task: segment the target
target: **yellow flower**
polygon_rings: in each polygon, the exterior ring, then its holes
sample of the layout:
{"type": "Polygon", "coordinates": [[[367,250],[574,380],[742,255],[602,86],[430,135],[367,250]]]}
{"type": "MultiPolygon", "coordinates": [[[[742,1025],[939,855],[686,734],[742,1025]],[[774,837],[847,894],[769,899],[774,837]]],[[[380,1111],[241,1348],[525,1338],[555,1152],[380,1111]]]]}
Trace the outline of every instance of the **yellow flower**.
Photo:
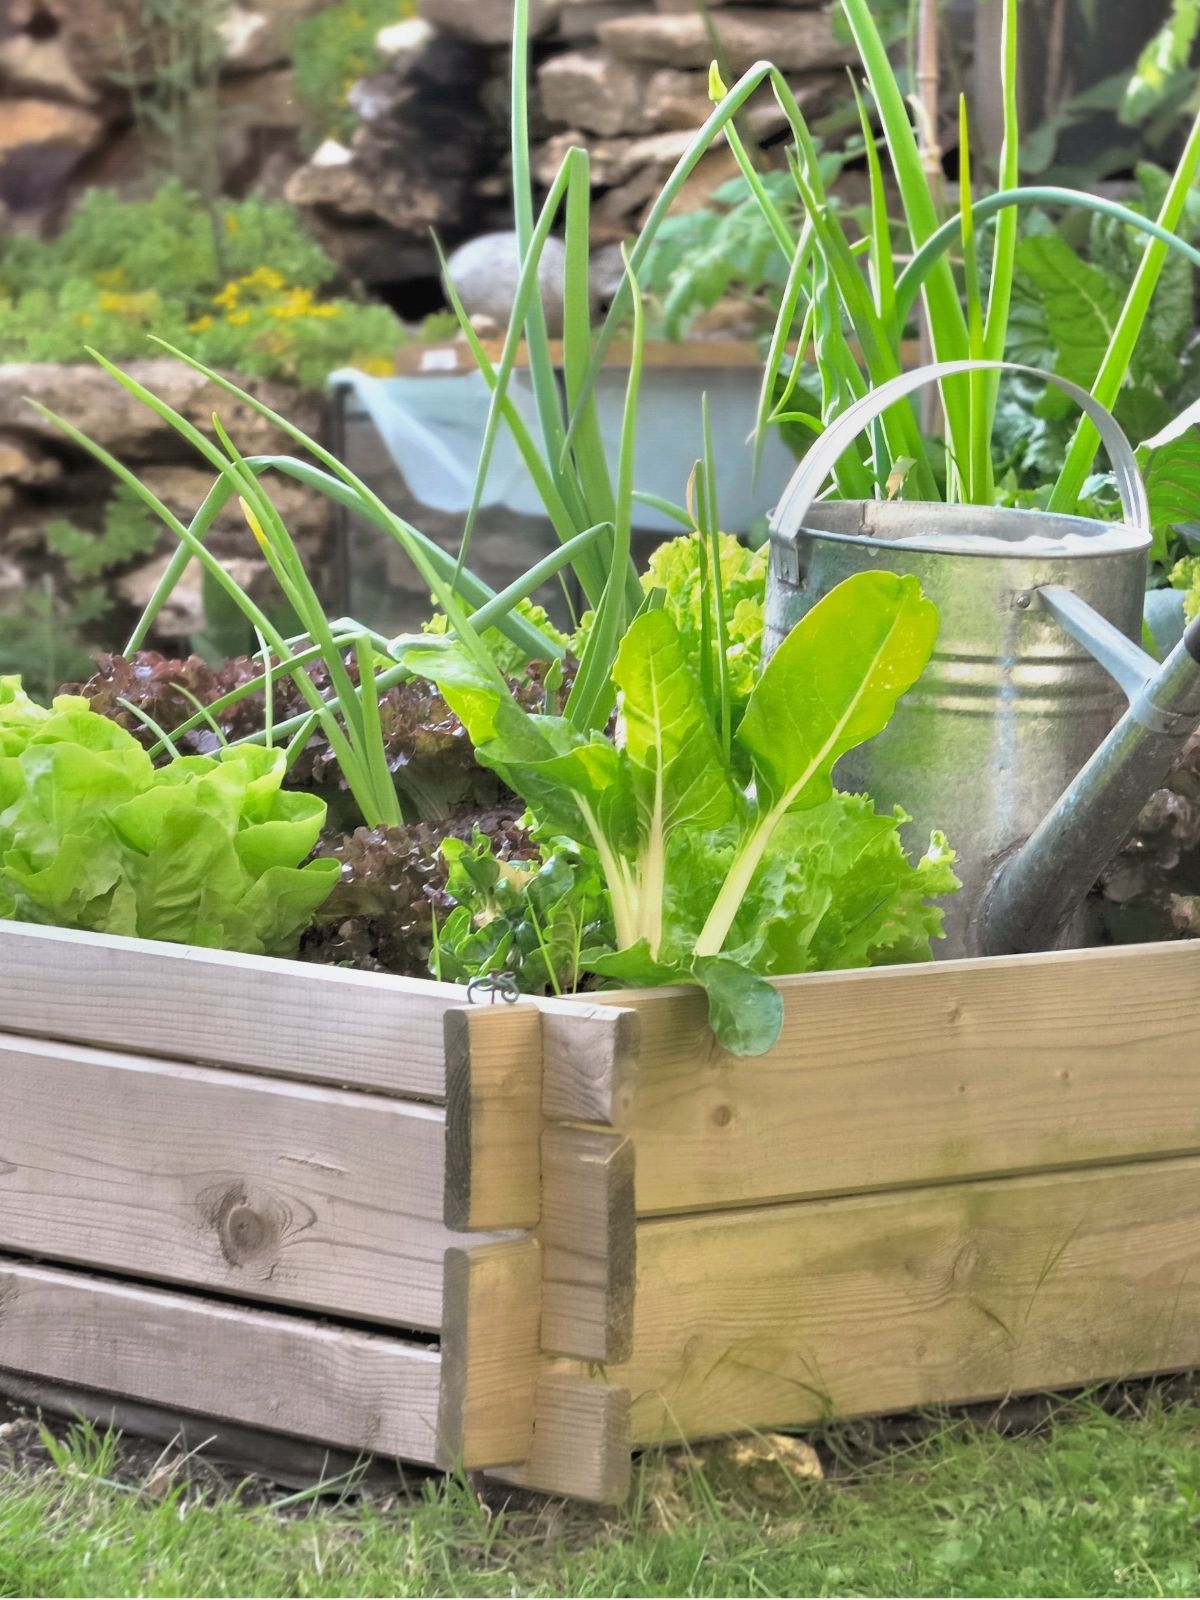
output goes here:
{"type": "Polygon", "coordinates": [[[395,362],[393,358],[379,355],[366,355],[358,354],[351,357],[349,365],[372,376],[386,377],[395,375],[395,362]]]}
{"type": "Polygon", "coordinates": [[[269,308],[271,315],[277,318],[286,319],[309,315],[312,302],[312,292],[304,288],[291,288],[269,308]]]}
{"type": "Polygon", "coordinates": [[[243,288],[276,292],[286,287],[286,279],[276,270],[265,265],[257,267],[239,280],[243,288]]]}
{"type": "Polygon", "coordinates": [[[132,317],[149,317],[154,315],[158,308],[159,298],[156,291],[149,290],[138,293],[121,293],[110,291],[102,291],[99,297],[99,307],[103,312],[132,317]]]}
{"type": "Polygon", "coordinates": [[[232,212],[227,212],[224,217],[224,226],[227,233],[232,236],[238,233],[240,226],[239,220],[236,214],[232,212]]]}
{"type": "Polygon", "coordinates": [[[201,333],[206,331],[213,326],[214,318],[209,314],[205,314],[188,324],[189,330],[194,333],[201,333]]]}
{"type": "Polygon", "coordinates": [[[242,308],[244,309],[230,310],[227,315],[226,320],[230,325],[239,326],[244,326],[249,324],[251,320],[251,310],[242,308]]]}
{"type": "Polygon", "coordinates": [[[231,309],[236,306],[240,295],[239,282],[231,281],[214,297],[212,303],[216,306],[231,309]]]}
{"type": "Polygon", "coordinates": [[[119,287],[125,282],[125,270],[123,266],[117,265],[110,268],[104,269],[95,273],[94,280],[98,286],[114,289],[119,287]]]}

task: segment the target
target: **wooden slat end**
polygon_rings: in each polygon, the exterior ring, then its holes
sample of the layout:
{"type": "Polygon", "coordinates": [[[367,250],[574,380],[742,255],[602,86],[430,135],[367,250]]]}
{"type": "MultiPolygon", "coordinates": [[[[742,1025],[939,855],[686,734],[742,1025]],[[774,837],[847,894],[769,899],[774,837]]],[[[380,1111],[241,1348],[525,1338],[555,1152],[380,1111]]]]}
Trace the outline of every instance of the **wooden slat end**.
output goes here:
{"type": "Polygon", "coordinates": [[[542,1003],[542,1023],[544,1067],[543,1110],[548,1121],[577,1121],[627,1127],[633,1115],[636,1096],[636,1075],[640,1038],[640,1022],[637,1012],[630,1008],[571,1001],[542,1003]]]}
{"type": "Polygon", "coordinates": [[[581,1499],[604,1505],[619,1505],[627,1499],[631,1488],[632,1458],[629,1390],[574,1375],[547,1373],[537,1385],[533,1441],[529,1459],[520,1466],[504,1468],[490,1474],[501,1481],[541,1492],[581,1499]]]}
{"type": "Polygon", "coordinates": [[[539,1143],[541,1130],[541,1031],[539,1013],[534,1004],[498,1004],[448,1011],[444,1020],[447,1090],[444,1219],[447,1226],[460,1232],[534,1227],[540,1215],[539,1143]]]}
{"type": "Polygon", "coordinates": [[[543,1214],[540,1234],[543,1250],[542,1348],[549,1352],[608,1364],[625,1360],[632,1354],[636,1264],[635,1152],[632,1140],[598,1129],[550,1126],[542,1137],[543,1214]]]}
{"type": "Polygon", "coordinates": [[[446,1469],[476,1470],[528,1457],[532,1442],[535,1388],[541,1363],[539,1345],[541,1260],[538,1242],[528,1238],[447,1251],[445,1266],[441,1378],[437,1451],[438,1465],[446,1469]]]}

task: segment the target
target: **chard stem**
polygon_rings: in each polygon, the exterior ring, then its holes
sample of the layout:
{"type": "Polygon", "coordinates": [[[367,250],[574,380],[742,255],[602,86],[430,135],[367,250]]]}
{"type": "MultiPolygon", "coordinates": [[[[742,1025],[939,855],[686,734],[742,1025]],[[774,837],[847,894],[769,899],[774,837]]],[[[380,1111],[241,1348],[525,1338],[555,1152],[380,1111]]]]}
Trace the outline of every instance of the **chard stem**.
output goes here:
{"type": "Polygon", "coordinates": [[[737,852],[702,930],[696,941],[695,952],[696,957],[716,956],[721,952],[773,833],[787,808],[785,803],[777,806],[760,818],[737,852]]]}
{"type": "Polygon", "coordinates": [[[591,807],[581,797],[577,797],[577,803],[596,849],[611,901],[618,949],[626,949],[637,943],[639,936],[636,897],[627,864],[614,850],[603,832],[591,807]]]}

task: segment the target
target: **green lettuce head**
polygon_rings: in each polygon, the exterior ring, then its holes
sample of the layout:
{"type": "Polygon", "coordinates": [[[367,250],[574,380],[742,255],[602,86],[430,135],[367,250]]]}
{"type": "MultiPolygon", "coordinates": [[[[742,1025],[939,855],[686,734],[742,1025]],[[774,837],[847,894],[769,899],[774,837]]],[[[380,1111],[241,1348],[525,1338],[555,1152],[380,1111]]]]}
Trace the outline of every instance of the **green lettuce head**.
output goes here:
{"type": "Polygon", "coordinates": [[[60,696],[49,711],[33,704],[13,679],[0,680],[0,914],[17,920],[262,954],[288,954],[339,876],[336,861],[305,862],[324,824],[326,806],[316,797],[283,791],[284,752],[255,746],[227,747],[217,757],[182,756],[157,769],[134,737],[75,697],[60,696]]]}

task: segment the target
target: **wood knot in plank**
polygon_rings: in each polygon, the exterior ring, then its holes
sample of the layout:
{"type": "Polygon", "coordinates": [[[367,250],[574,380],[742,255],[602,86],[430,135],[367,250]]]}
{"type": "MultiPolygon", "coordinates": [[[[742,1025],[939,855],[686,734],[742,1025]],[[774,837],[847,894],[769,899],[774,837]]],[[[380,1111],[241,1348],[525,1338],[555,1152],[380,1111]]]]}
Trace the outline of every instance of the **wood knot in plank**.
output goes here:
{"type": "Polygon", "coordinates": [[[215,1232],[222,1255],[231,1266],[265,1265],[276,1257],[287,1228],[288,1216],[287,1209],[267,1195],[250,1196],[244,1183],[233,1183],[216,1192],[210,1191],[200,1197],[201,1207],[215,1232]]]}

